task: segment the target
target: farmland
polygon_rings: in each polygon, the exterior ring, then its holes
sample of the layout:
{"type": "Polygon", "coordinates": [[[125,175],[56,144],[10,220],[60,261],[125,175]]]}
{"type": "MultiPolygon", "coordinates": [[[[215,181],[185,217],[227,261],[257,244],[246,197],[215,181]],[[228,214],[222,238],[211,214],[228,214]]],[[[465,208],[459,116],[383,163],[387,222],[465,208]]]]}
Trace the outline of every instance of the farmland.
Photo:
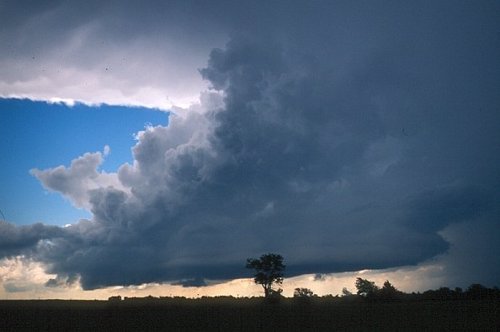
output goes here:
{"type": "Polygon", "coordinates": [[[307,299],[282,298],[274,302],[266,301],[262,298],[247,298],[218,297],[197,299],[175,298],[136,298],[123,300],[101,301],[31,300],[8,300],[0,301],[0,331],[52,331],[56,330],[89,331],[114,330],[125,331],[154,331],[158,330],[179,331],[358,331],[391,330],[418,331],[422,330],[449,331],[494,331],[500,329],[500,308],[498,299],[440,300],[431,299],[394,301],[366,301],[357,297],[349,299],[334,297],[319,297],[307,299]]]}

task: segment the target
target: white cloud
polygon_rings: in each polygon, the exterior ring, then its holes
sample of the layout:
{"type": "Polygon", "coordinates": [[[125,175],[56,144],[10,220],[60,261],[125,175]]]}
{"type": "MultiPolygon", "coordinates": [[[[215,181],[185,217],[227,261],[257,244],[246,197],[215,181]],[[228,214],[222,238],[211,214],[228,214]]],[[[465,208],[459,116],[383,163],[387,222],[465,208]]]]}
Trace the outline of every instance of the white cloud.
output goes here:
{"type": "Polygon", "coordinates": [[[72,203],[76,207],[90,209],[89,194],[92,190],[110,187],[128,192],[128,189],[123,186],[119,180],[116,173],[107,173],[98,169],[100,165],[104,162],[103,153],[105,157],[111,151],[107,144],[104,148],[104,152],[86,153],[82,156],[72,161],[70,167],[60,166],[45,170],[33,169],[29,172],[38,179],[46,189],[60,193],[72,203]]]}
{"type": "Polygon", "coordinates": [[[110,145],[105,145],[103,149],[103,153],[105,157],[108,156],[111,151],[110,147],[108,146],[110,145]]]}

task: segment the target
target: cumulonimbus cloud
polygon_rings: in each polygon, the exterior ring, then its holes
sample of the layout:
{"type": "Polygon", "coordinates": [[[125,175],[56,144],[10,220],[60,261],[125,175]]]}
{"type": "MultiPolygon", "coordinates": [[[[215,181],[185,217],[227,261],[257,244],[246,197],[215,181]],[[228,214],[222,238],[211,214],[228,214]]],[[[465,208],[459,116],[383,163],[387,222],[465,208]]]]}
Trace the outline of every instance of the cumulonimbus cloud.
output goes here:
{"type": "MultiPolygon", "coordinates": [[[[211,87],[200,104],[189,109],[178,109],[166,126],[148,127],[137,135],[137,143],[133,148],[134,163],[122,165],[116,173],[104,174],[97,170],[103,156],[99,152],[86,154],[74,160],[70,166],[32,172],[46,188],[63,194],[76,205],[91,210],[93,217],[56,230],[43,225],[41,234],[31,238],[29,228],[16,229],[19,241],[12,244],[0,243],[4,255],[24,254],[45,264],[48,273],[57,274],[60,280],[74,280],[78,276],[85,290],[104,286],[166,281],[200,285],[204,279],[221,280],[244,276],[244,259],[267,252],[279,252],[287,259],[288,275],[394,267],[416,264],[446,252],[450,246],[440,232],[455,223],[494,222],[499,212],[491,202],[498,198],[498,157],[493,154],[489,140],[499,141],[494,127],[473,116],[468,108],[455,102],[467,91],[472,94],[469,103],[478,97],[465,86],[453,86],[455,72],[435,64],[436,59],[448,59],[448,49],[441,56],[424,48],[415,55],[405,51],[414,44],[401,36],[376,35],[378,46],[372,47],[367,36],[360,38],[368,43],[350,44],[338,35],[326,40],[332,44],[319,44],[327,37],[305,33],[286,38],[256,30],[235,33],[224,49],[213,49],[206,67],[200,71],[211,87]],[[461,150],[464,142],[478,148],[461,150]],[[478,128],[482,129],[478,136],[469,133],[478,128]],[[471,160],[489,161],[472,165],[471,160]]],[[[473,51],[465,50],[464,58],[473,60],[473,51]]],[[[485,93],[485,103],[490,106],[493,97],[485,93]]],[[[446,36],[438,35],[431,42],[437,42],[446,36]]],[[[4,226],[4,233],[13,231],[11,226],[4,226]]],[[[277,25],[289,26],[289,22],[279,21],[277,25]]],[[[406,27],[408,33],[414,33],[414,27],[406,27]]]]}

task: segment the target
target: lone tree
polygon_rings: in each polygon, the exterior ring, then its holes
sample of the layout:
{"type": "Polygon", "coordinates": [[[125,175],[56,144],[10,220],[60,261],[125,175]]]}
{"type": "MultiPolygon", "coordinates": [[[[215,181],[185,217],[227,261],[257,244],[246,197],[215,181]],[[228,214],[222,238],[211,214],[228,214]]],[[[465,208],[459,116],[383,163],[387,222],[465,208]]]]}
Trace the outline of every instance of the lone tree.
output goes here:
{"type": "Polygon", "coordinates": [[[247,261],[246,267],[250,269],[254,269],[256,273],[254,277],[255,284],[259,284],[263,287],[265,296],[267,298],[271,295],[276,293],[280,293],[282,289],[273,290],[272,288],[273,284],[281,285],[283,281],[283,273],[285,266],[283,263],[283,259],[282,255],[269,253],[261,256],[260,259],[249,258],[247,261]]]}

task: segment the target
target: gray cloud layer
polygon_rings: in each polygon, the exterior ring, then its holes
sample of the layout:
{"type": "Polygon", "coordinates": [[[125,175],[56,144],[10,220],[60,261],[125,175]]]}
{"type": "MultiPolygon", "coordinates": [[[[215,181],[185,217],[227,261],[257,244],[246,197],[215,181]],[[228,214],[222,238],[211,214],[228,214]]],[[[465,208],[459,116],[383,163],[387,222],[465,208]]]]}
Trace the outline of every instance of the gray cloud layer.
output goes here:
{"type": "Polygon", "coordinates": [[[141,2],[133,1],[54,1],[32,2],[2,1],[0,9],[0,21],[2,21],[0,57],[0,97],[25,97],[30,99],[56,101],[60,100],[77,101],[93,104],[134,105],[167,109],[173,104],[187,105],[196,100],[199,91],[207,87],[197,74],[197,68],[203,66],[207,53],[215,45],[223,45],[225,36],[214,21],[209,21],[191,14],[188,4],[160,1],[141,2]],[[198,30],[206,32],[201,35],[198,30]]]}
{"type": "MultiPolygon", "coordinates": [[[[78,274],[84,288],[169,280],[198,285],[203,279],[227,279],[242,276],[244,259],[269,251],[278,252],[286,256],[289,275],[391,267],[415,264],[447,252],[451,243],[468,242],[462,232],[473,225],[498,230],[500,187],[499,165],[500,128],[498,82],[500,50],[496,34],[498,23],[493,16],[494,3],[409,4],[294,3],[283,9],[283,3],[243,5],[244,11],[228,5],[220,23],[233,33],[225,48],[212,50],[206,67],[199,72],[216,91],[203,95],[202,105],[171,116],[169,125],[150,128],[139,134],[133,151],[134,163],[121,166],[111,184],[98,169],[103,156],[89,153],[72,162],[71,167],[32,172],[46,188],[63,193],[78,206],[86,206],[93,212],[93,220],[84,220],[51,234],[53,229],[42,225],[37,236],[31,236],[32,229],[3,225],[1,233],[17,232],[16,242],[0,241],[3,256],[12,254],[12,248],[46,264],[48,272],[72,279],[78,274]]],[[[483,264],[480,281],[497,283],[493,268],[483,264]]],[[[193,15],[212,18],[211,14],[224,6],[220,2],[204,16],[195,10],[193,15]]],[[[491,251],[499,247],[490,239],[491,251]]]]}

